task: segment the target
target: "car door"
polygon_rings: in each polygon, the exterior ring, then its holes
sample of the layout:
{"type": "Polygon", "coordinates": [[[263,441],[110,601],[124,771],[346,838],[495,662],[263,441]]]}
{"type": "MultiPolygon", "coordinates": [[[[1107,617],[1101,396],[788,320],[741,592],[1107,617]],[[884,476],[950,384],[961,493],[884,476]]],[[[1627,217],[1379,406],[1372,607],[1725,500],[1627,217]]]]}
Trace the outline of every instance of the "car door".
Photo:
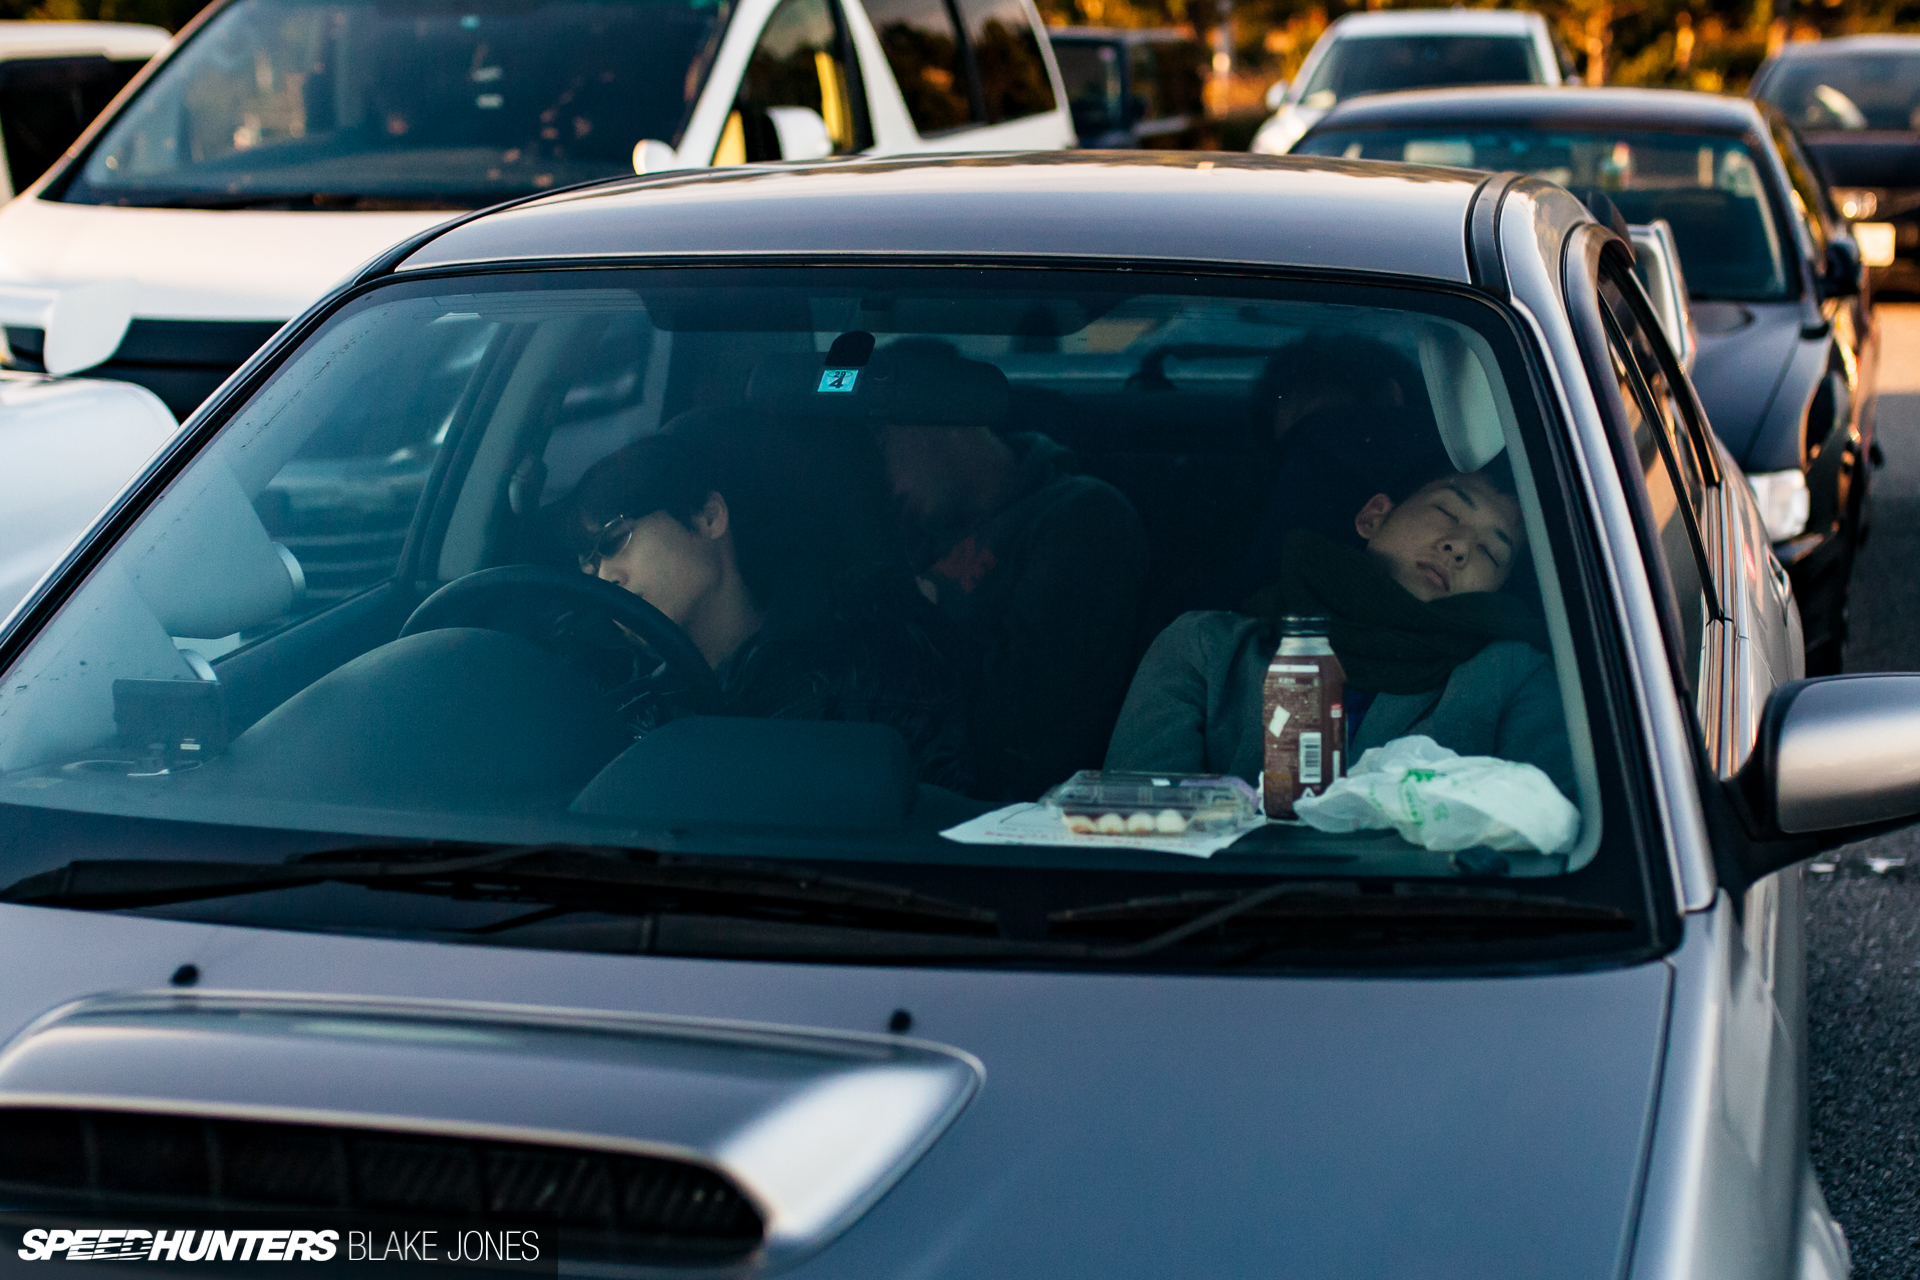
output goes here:
{"type": "MultiPolygon", "coordinates": [[[[1602,412],[1609,421],[1622,471],[1642,478],[1627,488],[1635,506],[1641,549],[1658,602],[1674,667],[1703,759],[1699,777],[1724,784],[1746,763],[1758,739],[1760,712],[1773,688],[1799,674],[1800,635],[1789,583],[1773,557],[1757,508],[1738,468],[1703,421],[1680,367],[1623,255],[1607,251],[1590,259],[1585,279],[1568,290],[1602,412]]],[[[1722,886],[1731,896],[1738,933],[1729,939],[1716,1051],[1731,1143],[1764,1231],[1746,1246],[1771,1259],[1788,1248],[1805,1170],[1805,982],[1800,869],[1795,866],[1747,884],[1723,870],[1722,886]]]]}

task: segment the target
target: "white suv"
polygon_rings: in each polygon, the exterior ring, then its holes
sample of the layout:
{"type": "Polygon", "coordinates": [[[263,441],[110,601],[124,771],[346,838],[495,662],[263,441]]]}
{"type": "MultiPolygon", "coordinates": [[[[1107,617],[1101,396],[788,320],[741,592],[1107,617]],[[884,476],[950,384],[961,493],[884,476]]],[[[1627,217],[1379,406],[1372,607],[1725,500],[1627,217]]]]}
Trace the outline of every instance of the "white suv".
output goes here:
{"type": "Polygon", "coordinates": [[[1318,40],[1291,85],[1281,81],[1269,91],[1268,106],[1276,112],[1259,130],[1250,148],[1256,152],[1284,155],[1335,102],[1372,93],[1477,84],[1513,83],[1559,85],[1575,78],[1570,59],[1540,14],[1519,11],[1450,9],[1354,13],[1335,21],[1318,40]]]}
{"type": "MultiPolygon", "coordinates": [[[[1067,148],[1075,139],[1064,92],[1031,0],[571,0],[520,7],[433,0],[396,6],[364,0],[224,0],[209,7],[102,118],[64,162],[0,213],[0,284],[52,290],[108,284],[131,295],[131,326],[101,373],[146,385],[183,418],[286,319],[300,312],[343,275],[385,248],[463,211],[573,183],[645,170],[907,152],[1067,148]]],[[[3,318],[15,368],[39,368],[44,335],[15,318],[3,318]]]]}

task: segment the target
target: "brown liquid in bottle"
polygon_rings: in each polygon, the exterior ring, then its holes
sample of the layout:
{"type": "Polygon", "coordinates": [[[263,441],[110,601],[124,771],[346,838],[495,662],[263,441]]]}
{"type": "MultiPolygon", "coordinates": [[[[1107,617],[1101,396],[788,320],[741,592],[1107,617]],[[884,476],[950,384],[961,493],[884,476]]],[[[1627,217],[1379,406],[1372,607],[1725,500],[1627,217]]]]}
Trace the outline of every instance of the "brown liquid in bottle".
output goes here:
{"type": "Polygon", "coordinates": [[[1281,643],[1266,672],[1262,688],[1263,764],[1263,805],[1270,818],[1295,818],[1295,802],[1308,795],[1321,793],[1343,771],[1347,746],[1343,700],[1344,672],[1327,639],[1325,617],[1290,615],[1283,619],[1281,643]]]}

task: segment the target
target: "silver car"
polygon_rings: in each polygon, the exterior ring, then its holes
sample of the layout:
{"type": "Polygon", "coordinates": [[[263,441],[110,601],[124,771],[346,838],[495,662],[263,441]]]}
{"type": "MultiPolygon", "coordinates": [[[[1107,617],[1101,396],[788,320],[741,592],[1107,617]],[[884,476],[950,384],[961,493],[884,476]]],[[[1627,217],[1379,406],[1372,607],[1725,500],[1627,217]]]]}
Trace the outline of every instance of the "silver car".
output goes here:
{"type": "Polygon", "coordinates": [[[1803,679],[1797,609],[1745,480],[1708,428],[1620,240],[1560,187],[1528,178],[1334,161],[1156,156],[873,161],[629,179],[550,194],[461,220],[395,248],[285,330],[213,398],[0,632],[0,1219],[0,1256],[206,1258],[240,1222],[271,1257],[352,1258],[399,1222],[438,1257],[557,1260],[569,1274],[863,1277],[1844,1277],[1848,1252],[1808,1162],[1802,858],[1920,816],[1920,676],[1803,679]],[[344,588],[304,591],[301,555],[396,526],[406,532],[344,588]],[[403,452],[408,485],[339,485],[309,505],[290,476],[373,476],[403,452]]]}

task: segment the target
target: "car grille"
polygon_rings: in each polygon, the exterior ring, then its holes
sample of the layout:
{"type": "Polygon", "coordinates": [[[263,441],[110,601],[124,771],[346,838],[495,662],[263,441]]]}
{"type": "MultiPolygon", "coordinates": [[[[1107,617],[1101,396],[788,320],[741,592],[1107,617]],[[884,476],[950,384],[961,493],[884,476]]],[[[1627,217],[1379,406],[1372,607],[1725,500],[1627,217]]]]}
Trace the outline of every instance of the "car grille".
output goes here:
{"type": "Polygon", "coordinates": [[[728,1178],[704,1166],[677,1160],[552,1146],[327,1126],[66,1109],[0,1109],[0,1196],[70,1210],[332,1210],[375,1217],[456,1221],[486,1227],[542,1226],[559,1231],[563,1242],[595,1244],[629,1260],[708,1263],[746,1256],[761,1244],[765,1226],[757,1210],[728,1178]]]}

